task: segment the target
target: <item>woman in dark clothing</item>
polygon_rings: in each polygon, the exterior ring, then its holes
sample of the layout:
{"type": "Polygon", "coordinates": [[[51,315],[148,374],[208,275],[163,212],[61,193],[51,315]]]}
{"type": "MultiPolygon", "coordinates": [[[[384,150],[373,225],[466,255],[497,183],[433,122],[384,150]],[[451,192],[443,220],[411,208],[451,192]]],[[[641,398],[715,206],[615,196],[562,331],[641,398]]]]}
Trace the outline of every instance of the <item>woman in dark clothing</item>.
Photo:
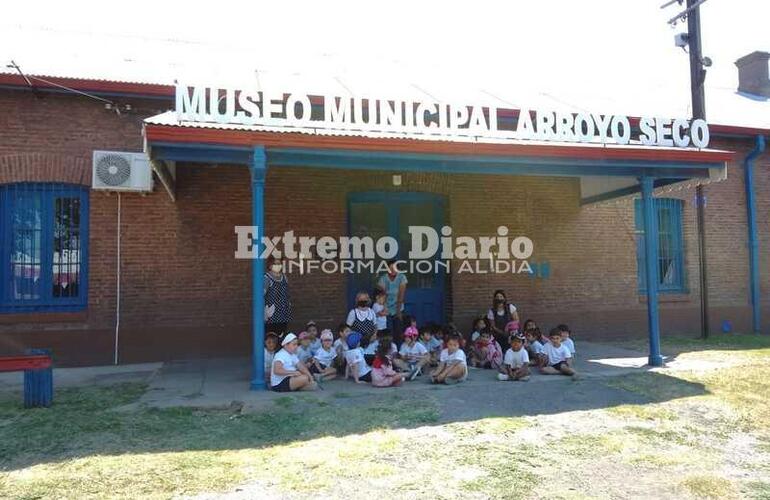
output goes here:
{"type": "Polygon", "coordinates": [[[507,334],[505,332],[505,326],[511,321],[519,321],[519,318],[516,306],[508,302],[504,290],[496,290],[493,295],[493,300],[492,307],[488,310],[487,317],[491,329],[494,335],[495,339],[502,345],[508,346],[507,334]]]}
{"type": "Polygon", "coordinates": [[[264,277],[265,315],[265,332],[271,332],[275,333],[281,337],[287,331],[287,327],[292,318],[292,308],[287,277],[283,271],[283,266],[282,262],[271,255],[266,259],[266,271],[264,277]]]}

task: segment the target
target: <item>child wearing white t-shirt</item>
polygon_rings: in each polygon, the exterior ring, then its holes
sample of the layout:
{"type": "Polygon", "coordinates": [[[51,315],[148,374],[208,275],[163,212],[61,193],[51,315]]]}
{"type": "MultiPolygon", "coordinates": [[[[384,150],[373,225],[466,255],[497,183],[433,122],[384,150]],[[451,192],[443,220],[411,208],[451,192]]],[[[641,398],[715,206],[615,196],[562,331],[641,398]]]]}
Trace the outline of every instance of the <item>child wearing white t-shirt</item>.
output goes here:
{"type": "Polygon", "coordinates": [[[414,380],[420,374],[423,367],[430,362],[430,355],[426,347],[416,340],[419,334],[415,327],[410,326],[404,332],[404,341],[399,352],[400,357],[409,369],[409,380],[414,380]]]}
{"type": "Polygon", "coordinates": [[[443,348],[443,343],[434,336],[430,327],[423,327],[420,336],[419,343],[425,347],[429,354],[429,362],[431,366],[437,366],[439,356],[443,348]]]}
{"type": "Polygon", "coordinates": [[[313,355],[312,346],[312,339],[309,334],[305,330],[298,335],[299,345],[296,354],[303,363],[308,366],[311,360],[313,355]]]}
{"type": "Polygon", "coordinates": [[[431,373],[431,383],[440,384],[452,384],[462,382],[466,380],[468,371],[466,355],[460,348],[460,335],[456,333],[451,333],[446,338],[446,348],[441,351],[437,368],[431,373]]]}
{"type": "Polygon", "coordinates": [[[502,381],[510,380],[529,381],[529,357],[527,351],[524,347],[524,339],[522,335],[513,335],[510,340],[511,347],[505,354],[501,371],[498,375],[498,379],[502,381]]]}
{"type": "Polygon", "coordinates": [[[574,342],[571,338],[571,332],[569,328],[566,324],[561,324],[557,326],[561,333],[562,344],[566,346],[569,349],[573,359],[574,360],[576,352],[574,342]]]}
{"type": "Polygon", "coordinates": [[[321,341],[318,337],[318,328],[315,321],[310,320],[306,325],[305,329],[310,339],[310,350],[313,355],[321,348],[321,341]]]}
{"type": "Polygon", "coordinates": [[[349,348],[345,355],[346,361],[349,368],[349,372],[357,384],[371,382],[371,368],[366,362],[363,351],[360,347],[361,335],[359,332],[351,332],[347,338],[347,342],[349,348]]]}
{"type": "Polygon", "coordinates": [[[264,360],[265,380],[269,380],[271,375],[272,365],[275,354],[280,349],[280,339],[274,332],[268,332],[265,339],[264,360]]]}
{"type": "Polygon", "coordinates": [[[568,348],[561,343],[561,332],[558,328],[554,328],[549,333],[549,342],[543,346],[543,352],[547,359],[547,365],[541,368],[542,374],[559,374],[573,376],[575,372],[571,365],[572,357],[568,348]]]}
{"type": "Polygon", "coordinates": [[[331,331],[327,329],[322,332],[320,337],[321,347],[314,355],[309,366],[310,372],[314,374],[316,381],[325,381],[335,378],[337,371],[334,365],[334,360],[336,357],[336,352],[333,348],[333,335],[331,331]]]}
{"type": "Polygon", "coordinates": [[[386,306],[386,301],[387,295],[382,289],[378,288],[375,291],[375,301],[372,306],[376,318],[375,322],[378,333],[382,333],[385,330],[387,330],[387,324],[388,310],[386,306]]]}
{"type": "Polygon", "coordinates": [[[547,365],[547,359],[543,350],[544,347],[540,340],[539,340],[541,336],[539,328],[535,327],[534,329],[526,330],[525,332],[526,346],[525,345],[532,366],[537,367],[542,367],[547,365]]]}

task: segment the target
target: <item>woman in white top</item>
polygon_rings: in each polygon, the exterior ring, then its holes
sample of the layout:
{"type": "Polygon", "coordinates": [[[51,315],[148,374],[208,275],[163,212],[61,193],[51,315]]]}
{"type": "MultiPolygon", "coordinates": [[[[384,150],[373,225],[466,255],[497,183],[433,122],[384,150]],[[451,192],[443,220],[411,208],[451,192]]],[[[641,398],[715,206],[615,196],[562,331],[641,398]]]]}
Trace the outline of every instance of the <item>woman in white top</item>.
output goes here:
{"type": "Polygon", "coordinates": [[[315,390],[317,385],[307,367],[301,362],[296,354],[298,347],[298,341],[296,336],[292,333],[288,333],[281,343],[282,349],[275,354],[273,361],[270,380],[270,386],[271,390],[279,392],[286,392],[302,390],[315,390]]]}

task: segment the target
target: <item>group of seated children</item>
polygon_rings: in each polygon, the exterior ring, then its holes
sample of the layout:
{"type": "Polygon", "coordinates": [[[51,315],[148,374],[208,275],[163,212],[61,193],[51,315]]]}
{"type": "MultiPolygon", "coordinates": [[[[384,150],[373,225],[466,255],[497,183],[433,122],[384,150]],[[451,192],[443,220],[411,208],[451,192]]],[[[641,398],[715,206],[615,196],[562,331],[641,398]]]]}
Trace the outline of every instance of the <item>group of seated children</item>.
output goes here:
{"type": "Polygon", "coordinates": [[[348,325],[342,324],[340,328],[340,338],[344,338],[346,342],[340,342],[340,362],[338,369],[358,383],[369,383],[377,387],[397,386],[408,380],[413,380],[422,374],[425,367],[434,365],[435,369],[430,374],[430,382],[449,384],[464,380],[467,375],[467,364],[465,354],[460,348],[460,336],[456,334],[447,336],[445,345],[433,338],[430,330],[426,329],[420,334],[415,326],[411,325],[404,330],[404,340],[399,349],[388,331],[380,331],[368,340],[360,332],[352,331],[348,325]]]}
{"type": "MultiPolygon", "coordinates": [[[[569,328],[562,324],[551,330],[548,336],[543,335],[533,320],[527,320],[521,330],[517,320],[506,324],[503,340],[510,347],[503,353],[500,342],[495,336],[487,318],[479,317],[473,323],[470,338],[466,340],[452,325],[442,328],[435,325],[426,325],[418,331],[416,321],[406,318],[402,344],[397,346],[390,331],[386,329],[382,309],[369,307],[368,294],[360,293],[355,308],[350,311],[346,322],[338,325],[336,338],[330,329],[323,330],[319,338],[317,325],[312,320],[298,336],[290,333],[281,339],[273,333],[268,333],[265,342],[265,373],[273,391],[314,390],[319,383],[340,376],[351,378],[357,383],[369,383],[377,387],[398,386],[421,375],[428,366],[433,368],[429,375],[431,384],[452,384],[464,381],[468,374],[468,367],[496,370],[498,380],[529,381],[530,367],[544,374],[576,375],[572,363],[575,351],[569,328]]],[[[382,296],[377,294],[375,306],[382,305],[382,296]]]]}

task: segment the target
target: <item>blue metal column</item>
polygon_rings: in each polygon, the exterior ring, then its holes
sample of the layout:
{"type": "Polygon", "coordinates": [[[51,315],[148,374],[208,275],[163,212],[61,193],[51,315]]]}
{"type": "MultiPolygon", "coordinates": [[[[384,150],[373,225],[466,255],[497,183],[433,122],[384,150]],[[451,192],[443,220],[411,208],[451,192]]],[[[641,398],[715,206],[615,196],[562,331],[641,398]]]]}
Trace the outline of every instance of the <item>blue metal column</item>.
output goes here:
{"type": "Polygon", "coordinates": [[[747,156],[744,161],[745,187],[747,214],[749,247],[750,281],[750,295],[752,307],[752,324],[754,333],[759,333],[761,328],[760,307],[760,280],[759,257],[759,244],[757,232],[756,211],[756,205],[753,182],[754,161],[765,149],[765,140],[764,136],[760,135],[756,139],[756,143],[755,147],[747,156]]]}
{"type": "Polygon", "coordinates": [[[660,342],[658,300],[658,228],[657,213],[655,209],[653,194],[653,177],[642,177],[640,179],[642,199],[644,238],[646,288],[647,292],[649,342],[649,356],[648,363],[652,366],[663,366],[663,359],[660,352],[660,342]]]}
{"type": "Polygon", "coordinates": [[[255,228],[253,247],[256,256],[252,259],[252,292],[253,296],[252,313],[252,335],[253,339],[252,360],[252,377],[250,386],[251,390],[266,389],[266,384],[264,377],[264,339],[265,335],[264,326],[265,322],[264,315],[264,261],[260,257],[262,250],[261,238],[264,232],[264,188],[266,169],[266,154],[263,146],[254,147],[250,166],[252,199],[252,224],[255,228]]]}

